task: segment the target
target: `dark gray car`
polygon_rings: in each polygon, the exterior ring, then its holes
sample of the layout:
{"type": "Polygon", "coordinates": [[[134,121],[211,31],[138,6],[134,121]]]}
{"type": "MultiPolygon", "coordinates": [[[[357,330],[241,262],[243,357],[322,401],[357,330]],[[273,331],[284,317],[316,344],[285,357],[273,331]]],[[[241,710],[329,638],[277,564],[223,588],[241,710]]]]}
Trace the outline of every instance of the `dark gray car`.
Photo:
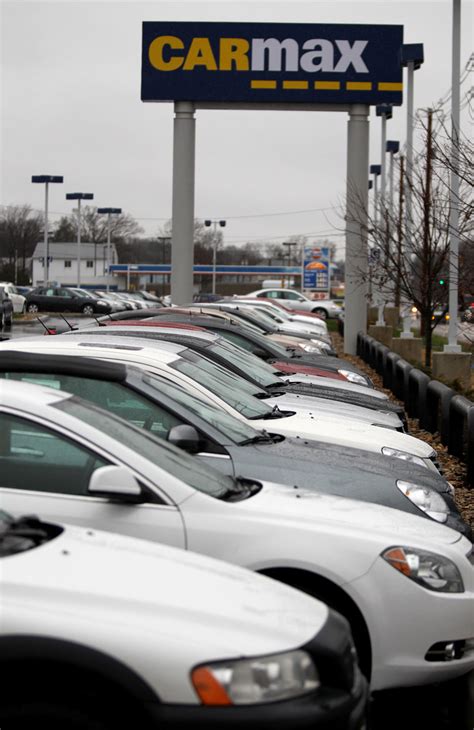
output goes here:
{"type": "Polygon", "coordinates": [[[437,520],[471,537],[470,528],[462,519],[454,501],[449,484],[439,475],[424,468],[401,460],[360,450],[296,438],[289,438],[258,431],[209,403],[190,394],[166,380],[135,367],[77,356],[35,354],[34,359],[27,353],[3,350],[0,354],[0,377],[23,379],[67,391],[97,404],[190,452],[225,474],[286,484],[293,489],[308,488],[321,492],[380,504],[437,520]]]}

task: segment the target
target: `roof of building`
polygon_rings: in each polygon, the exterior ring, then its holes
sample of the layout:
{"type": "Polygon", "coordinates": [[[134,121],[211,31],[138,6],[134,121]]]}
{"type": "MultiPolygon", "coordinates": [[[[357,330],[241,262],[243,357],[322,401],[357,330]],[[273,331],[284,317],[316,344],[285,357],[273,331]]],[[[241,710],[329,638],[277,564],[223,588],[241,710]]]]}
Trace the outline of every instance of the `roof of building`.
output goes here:
{"type": "MultiPolygon", "coordinates": [[[[77,258],[77,242],[71,243],[49,242],[49,255],[58,258],[77,258]]],[[[107,243],[99,243],[95,244],[90,242],[81,242],[81,259],[94,259],[94,254],[99,258],[103,258],[105,251],[102,250],[107,247],[107,243]]],[[[39,258],[44,256],[44,242],[42,241],[37,243],[33,254],[33,258],[39,258]]],[[[115,250],[115,245],[111,242],[111,251],[115,250]]]]}

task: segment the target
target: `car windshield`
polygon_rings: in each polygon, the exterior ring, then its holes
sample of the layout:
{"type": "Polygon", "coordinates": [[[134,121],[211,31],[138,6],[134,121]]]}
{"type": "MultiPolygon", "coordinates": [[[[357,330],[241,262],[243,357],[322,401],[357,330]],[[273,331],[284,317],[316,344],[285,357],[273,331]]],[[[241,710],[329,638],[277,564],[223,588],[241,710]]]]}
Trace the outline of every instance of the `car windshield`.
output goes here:
{"type": "Polygon", "coordinates": [[[219,356],[232,366],[237,366],[242,370],[249,373],[252,379],[258,383],[263,388],[274,385],[280,382],[277,375],[278,371],[274,369],[271,365],[268,365],[255,356],[225,340],[221,340],[211,344],[207,349],[219,356]]]}
{"type": "Polygon", "coordinates": [[[186,409],[217,429],[225,436],[235,443],[242,443],[253,439],[258,433],[255,429],[213,404],[202,399],[169,381],[157,375],[143,372],[141,376],[143,383],[151,389],[155,395],[160,394],[167,396],[186,408],[186,409]]]}
{"type": "Polygon", "coordinates": [[[187,349],[180,352],[180,357],[170,364],[172,368],[186,375],[206,388],[248,419],[266,418],[273,410],[255,397],[256,392],[263,397],[267,395],[265,391],[258,391],[257,387],[206,358],[187,349]]]}
{"type": "Polygon", "coordinates": [[[96,297],[86,290],[78,288],[73,288],[72,291],[78,295],[82,297],[93,299],[97,298],[96,297]]]}
{"type": "Polygon", "coordinates": [[[90,402],[73,396],[54,403],[52,407],[70,415],[108,435],[120,444],[125,444],[137,454],[171,475],[199,491],[219,499],[235,489],[235,483],[233,479],[215,471],[197,459],[187,454],[182,450],[155,436],[98,407],[90,402]]]}

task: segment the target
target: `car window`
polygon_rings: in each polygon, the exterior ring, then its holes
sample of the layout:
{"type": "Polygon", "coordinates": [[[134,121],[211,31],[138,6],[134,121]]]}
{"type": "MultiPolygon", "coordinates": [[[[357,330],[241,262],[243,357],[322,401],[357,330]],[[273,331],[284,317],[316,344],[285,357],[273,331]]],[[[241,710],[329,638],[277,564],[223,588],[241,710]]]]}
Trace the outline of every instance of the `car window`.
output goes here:
{"type": "Polygon", "coordinates": [[[212,343],[207,349],[221,357],[231,366],[237,366],[243,371],[248,372],[255,381],[263,388],[265,388],[279,382],[277,372],[272,366],[265,363],[260,360],[253,354],[249,354],[245,351],[229,342],[223,340],[212,343]]]}
{"type": "Polygon", "coordinates": [[[32,421],[5,413],[0,413],[0,487],[75,495],[86,495],[91,474],[98,468],[110,464],[106,460],[98,456],[90,450],[51,430],[32,421]]]}
{"type": "Polygon", "coordinates": [[[163,408],[123,385],[119,383],[65,374],[51,374],[11,372],[12,373],[0,373],[0,377],[22,381],[62,390],[94,403],[131,423],[152,433],[162,438],[167,438],[168,433],[171,428],[184,422],[163,408]]]}
{"type": "Polygon", "coordinates": [[[268,291],[270,292],[265,292],[259,295],[260,297],[265,298],[269,298],[271,299],[278,298],[278,296],[279,292],[273,291],[268,291]]]}
{"type": "Polygon", "coordinates": [[[289,291],[285,292],[282,292],[282,298],[287,299],[293,300],[297,300],[301,301],[302,297],[295,292],[289,291]]]}
{"type": "Polygon", "coordinates": [[[53,297],[51,296],[56,296],[56,290],[52,288],[51,288],[38,292],[46,296],[53,297]]]}
{"type": "Polygon", "coordinates": [[[55,403],[52,407],[60,411],[67,413],[106,434],[120,443],[125,445],[140,456],[186,484],[213,497],[220,498],[234,487],[234,482],[231,478],[219,473],[205,464],[169,443],[161,440],[141,429],[137,428],[111,413],[99,408],[95,404],[81,400],[75,396],[71,396],[55,403]]]}
{"type": "Polygon", "coordinates": [[[59,288],[57,291],[57,295],[63,297],[69,298],[73,298],[76,296],[75,292],[74,292],[69,289],[63,288],[59,288]]]}
{"type": "MultiPolygon", "coordinates": [[[[246,418],[262,418],[271,412],[271,409],[255,397],[255,393],[259,390],[257,386],[252,385],[239,376],[232,373],[204,357],[189,350],[185,350],[180,353],[180,357],[170,364],[172,368],[186,375],[216,395],[246,418]]],[[[266,391],[261,390],[261,395],[266,395],[266,391]]]]}

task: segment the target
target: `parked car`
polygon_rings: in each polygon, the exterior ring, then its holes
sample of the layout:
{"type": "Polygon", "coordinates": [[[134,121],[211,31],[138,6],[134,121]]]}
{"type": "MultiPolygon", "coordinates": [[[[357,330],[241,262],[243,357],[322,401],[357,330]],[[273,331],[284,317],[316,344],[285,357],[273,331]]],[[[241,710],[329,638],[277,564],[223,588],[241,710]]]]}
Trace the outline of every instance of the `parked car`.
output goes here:
{"type": "Polygon", "coordinates": [[[166,728],[216,727],[220,724],[258,722],[260,727],[294,728],[295,715],[303,727],[359,728],[365,717],[366,684],[360,674],[347,621],[318,601],[270,579],[207,557],[128,537],[29,517],[15,518],[0,511],[0,561],[2,576],[2,617],[0,633],[0,664],[2,671],[1,727],[62,727],[88,730],[123,727],[166,728]],[[245,685],[239,678],[245,672],[245,685]]]}
{"type": "Polygon", "coordinates": [[[257,430],[165,379],[129,365],[118,362],[109,363],[78,354],[74,356],[36,353],[33,359],[28,353],[11,351],[0,354],[0,377],[48,386],[77,395],[174,444],[226,475],[282,483],[294,489],[295,485],[319,492],[381,504],[441,522],[471,537],[471,530],[461,517],[454,501],[450,485],[439,475],[413,463],[351,448],[340,449],[337,445],[280,436],[257,430]]]}
{"type": "Polygon", "coordinates": [[[218,364],[256,386],[255,393],[256,397],[262,398],[271,406],[276,406],[283,410],[293,409],[300,413],[304,409],[320,419],[337,417],[359,420],[384,427],[404,431],[404,424],[397,413],[381,409],[375,414],[373,409],[367,409],[360,403],[355,404],[318,397],[318,389],[310,384],[287,383],[279,371],[252,354],[217,335],[199,328],[182,326],[175,328],[170,323],[160,327],[159,322],[146,320],[132,324],[125,322],[108,322],[105,327],[86,328],[67,333],[84,337],[89,334],[94,335],[135,337],[146,342],[163,340],[180,344],[218,364]]]}
{"type": "Polygon", "coordinates": [[[88,292],[87,295],[79,294],[70,288],[64,287],[38,287],[26,296],[26,300],[25,307],[27,312],[34,313],[41,311],[52,312],[71,312],[82,313],[90,316],[96,313],[110,313],[111,309],[110,305],[104,300],[99,298],[95,299],[88,292]]]}
{"type": "Polygon", "coordinates": [[[341,310],[340,306],[330,299],[312,300],[297,291],[292,289],[277,288],[269,289],[260,289],[249,293],[247,296],[272,299],[284,301],[285,305],[292,309],[297,309],[312,312],[318,315],[324,319],[336,317],[341,310]]]}
{"type": "Polygon", "coordinates": [[[341,449],[347,446],[402,459],[406,459],[437,472],[435,450],[425,442],[394,430],[349,419],[323,419],[305,412],[298,413],[294,410],[281,410],[276,406],[271,407],[255,396],[255,387],[222,367],[180,345],[169,342],[148,342],[144,344],[136,339],[122,337],[119,343],[117,337],[90,334],[82,336],[61,336],[18,339],[0,344],[0,354],[7,349],[32,353],[46,351],[52,354],[73,354],[77,351],[99,359],[118,360],[135,364],[170,380],[181,387],[214,404],[254,428],[267,430],[281,435],[338,444],[341,449]]]}
{"type": "MultiPolygon", "coordinates": [[[[1,461],[2,504],[13,514],[38,513],[51,522],[69,521],[93,530],[103,529],[191,550],[247,567],[305,591],[341,612],[350,622],[362,669],[371,680],[373,690],[425,685],[456,679],[462,686],[474,666],[474,560],[471,542],[445,526],[385,507],[273,484],[227,477],[206,467],[176,448],[82,399],[35,385],[2,381],[0,385],[1,461]]],[[[113,640],[129,641],[128,632],[111,620],[111,611],[104,612],[113,640]]],[[[126,590],[131,611],[136,621],[136,597],[119,570],[116,576],[122,590],[126,590]]],[[[264,622],[271,620],[267,610],[261,610],[262,623],[253,640],[260,642],[264,622]]],[[[159,584],[152,571],[140,568],[148,584],[159,584]]],[[[148,646],[155,647],[152,631],[139,632],[148,646]]],[[[203,662],[234,657],[233,646],[226,656],[203,657],[203,662]]],[[[149,665],[157,673],[156,650],[149,665]]],[[[218,633],[212,622],[206,626],[218,633]]],[[[81,630],[94,631],[89,624],[81,630]]]]}
{"type": "Polygon", "coordinates": [[[274,301],[267,299],[246,297],[242,298],[236,297],[232,299],[238,304],[247,302],[257,309],[262,309],[270,313],[288,323],[301,324],[306,326],[319,333],[319,336],[330,344],[331,342],[326,322],[318,316],[311,313],[306,313],[302,315],[295,313],[291,310],[287,310],[283,305],[278,306],[274,301]]]}
{"type": "Polygon", "coordinates": [[[471,303],[467,309],[463,311],[462,316],[462,321],[468,322],[472,322],[474,319],[474,303],[471,303]]]}
{"type": "Polygon", "coordinates": [[[13,304],[4,286],[0,284],[0,331],[4,328],[11,328],[13,319],[13,304]]]}
{"type": "Polygon", "coordinates": [[[131,303],[128,303],[121,299],[115,296],[113,292],[109,292],[102,290],[94,290],[94,294],[100,298],[103,299],[109,303],[111,308],[111,313],[121,313],[125,311],[130,311],[135,310],[131,303]]]}
{"type": "Polygon", "coordinates": [[[11,282],[0,282],[0,286],[2,286],[8,295],[12,302],[13,306],[13,311],[16,313],[21,313],[24,311],[25,303],[25,298],[15,285],[11,282]]]}

